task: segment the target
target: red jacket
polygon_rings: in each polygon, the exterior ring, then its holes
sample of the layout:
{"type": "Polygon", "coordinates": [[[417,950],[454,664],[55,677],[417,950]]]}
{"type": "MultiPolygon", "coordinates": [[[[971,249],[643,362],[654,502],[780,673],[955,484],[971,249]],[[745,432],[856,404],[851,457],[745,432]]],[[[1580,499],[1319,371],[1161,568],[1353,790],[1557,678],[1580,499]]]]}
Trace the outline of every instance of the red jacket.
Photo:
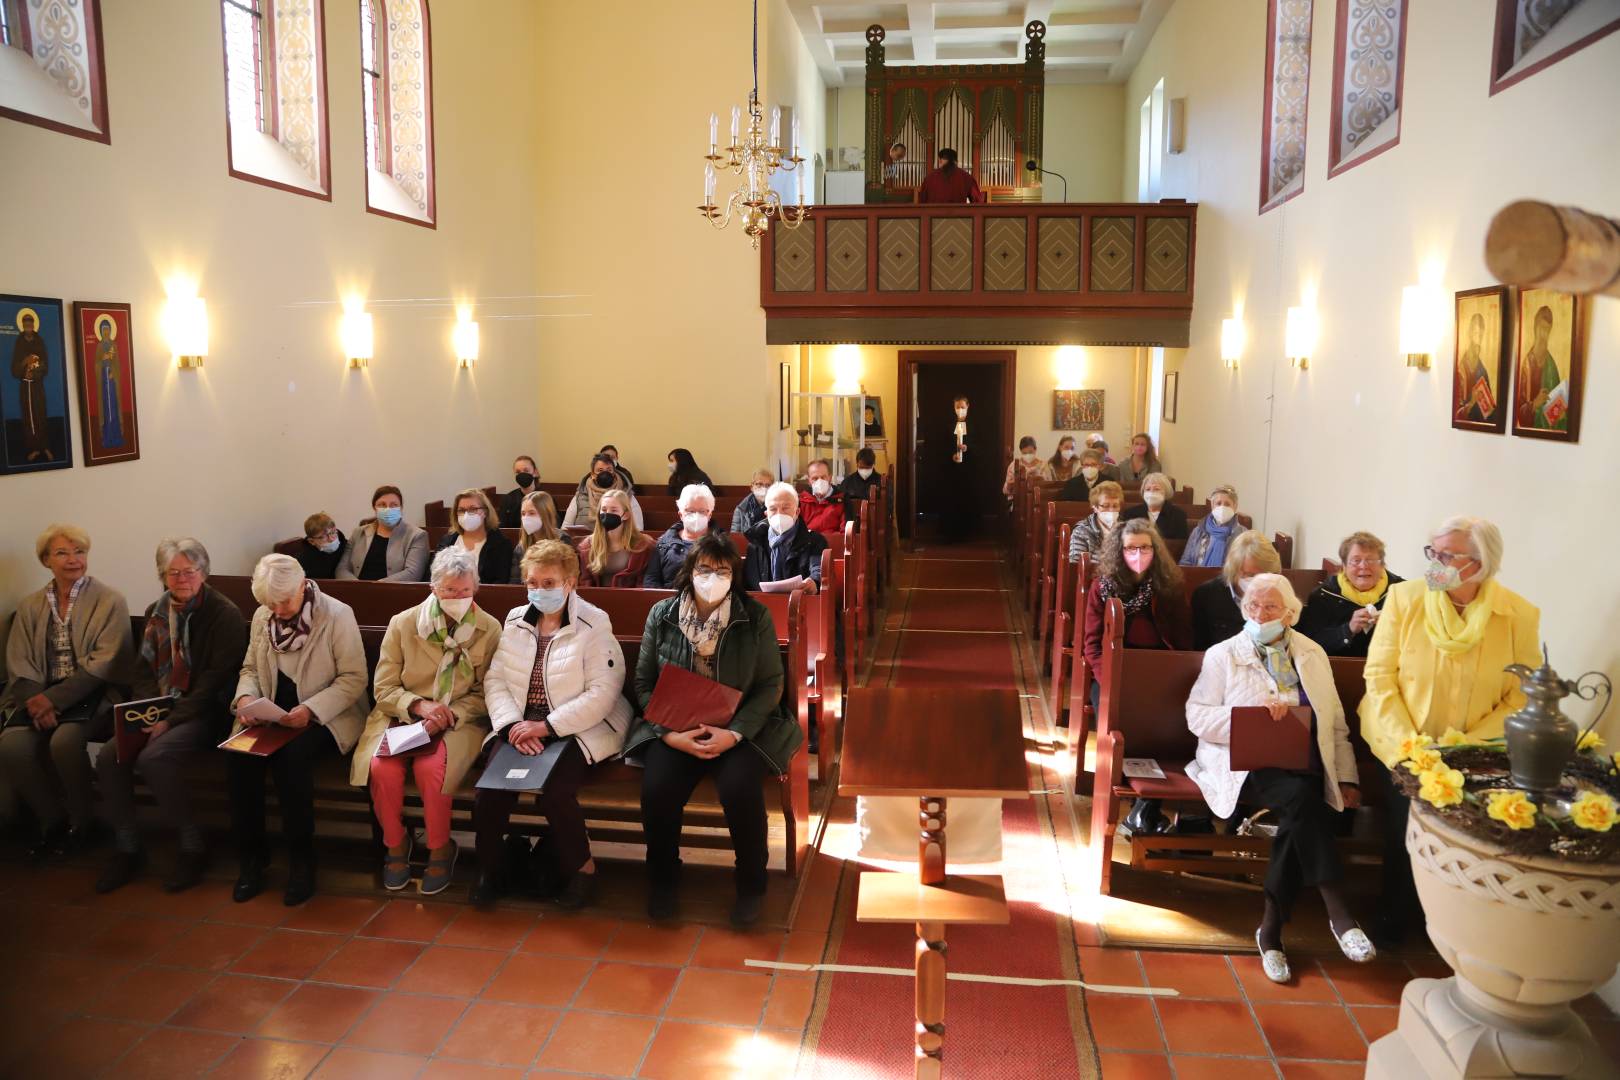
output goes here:
{"type": "Polygon", "coordinates": [[[631,551],[629,560],[623,570],[606,580],[598,580],[589,568],[590,552],[590,536],[584,537],[575,544],[579,560],[579,585],[589,587],[630,588],[640,588],[643,575],[656,546],[651,537],[642,534],[639,538],[643,544],[640,548],[631,551]]]}
{"type": "Polygon", "coordinates": [[[799,517],[810,531],[819,532],[842,532],[845,519],[845,513],[842,495],[836,489],[827,500],[821,500],[810,494],[801,495],[799,507],[799,517]]]}
{"type": "MultiPolygon", "coordinates": [[[[1156,593],[1148,610],[1127,618],[1125,646],[1184,650],[1189,646],[1184,621],[1179,611],[1167,611],[1162,597],[1156,593]]],[[[1098,576],[1087,587],[1082,627],[1082,655],[1094,669],[1100,664],[1106,615],[1106,603],[1099,590],[1102,578],[1098,576]]]]}

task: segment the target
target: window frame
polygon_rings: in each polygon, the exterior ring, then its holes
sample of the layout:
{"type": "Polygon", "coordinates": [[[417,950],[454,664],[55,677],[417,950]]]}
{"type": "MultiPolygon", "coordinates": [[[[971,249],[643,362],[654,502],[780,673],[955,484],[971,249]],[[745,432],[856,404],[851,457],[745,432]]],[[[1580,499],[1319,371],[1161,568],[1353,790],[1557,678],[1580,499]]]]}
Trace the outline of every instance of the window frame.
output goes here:
{"type": "MultiPolygon", "coordinates": [[[[372,164],[368,161],[363,173],[365,185],[365,201],[367,213],[412,224],[436,231],[438,212],[436,194],[436,146],[433,95],[433,57],[430,12],[427,0],[414,0],[420,12],[422,27],[422,77],[424,152],[426,170],[425,183],[427,202],[425,217],[403,214],[380,208],[373,203],[370,180],[372,164]]],[[[375,0],[382,11],[380,59],[386,64],[388,49],[386,0],[375,0]]],[[[382,74],[385,87],[389,81],[386,66],[382,74]]],[[[362,69],[360,79],[370,78],[369,74],[362,69]]],[[[390,171],[384,175],[391,175],[392,147],[390,142],[390,171]]],[[[362,157],[368,157],[363,144],[362,157]]],[[[379,112],[379,119],[388,114],[379,112]]],[[[362,112],[364,98],[362,85],[362,112]]],[[[360,11],[356,8],[357,22],[360,11]]],[[[373,0],[360,0],[362,4],[373,0]]]]}
{"type": "MultiPolygon", "coordinates": [[[[90,128],[75,126],[0,104],[0,118],[5,118],[104,144],[111,142],[102,17],[100,0],[84,0],[86,43],[85,70],[88,76],[91,101],[90,128]]],[[[12,10],[19,14],[18,27],[21,35],[29,44],[28,54],[32,62],[31,34],[20,5],[12,10]]]]}
{"type": "Polygon", "coordinates": [[[1496,0],[1495,24],[1491,47],[1488,96],[1493,96],[1542,71],[1620,29],[1620,17],[1613,18],[1586,35],[1518,71],[1511,70],[1516,62],[1513,56],[1515,30],[1518,10],[1517,0],[1496,0]]]}
{"type": "Polygon", "coordinates": [[[364,117],[366,126],[371,129],[376,156],[373,161],[370,151],[373,147],[367,146],[367,167],[391,176],[392,158],[391,132],[388,124],[390,91],[388,63],[388,24],[385,0],[359,0],[360,10],[371,14],[372,40],[372,51],[377,70],[373,72],[365,66],[364,52],[365,40],[365,19],[361,23],[362,52],[360,68],[362,83],[362,106],[364,111],[368,88],[371,92],[373,113],[364,117]],[[375,80],[375,86],[368,85],[368,80],[375,80]]]}
{"type": "Polygon", "coordinates": [[[1395,127],[1393,135],[1371,150],[1339,157],[1342,138],[1344,86],[1349,30],[1348,20],[1350,5],[1356,0],[1337,0],[1335,43],[1331,85],[1333,92],[1327,178],[1331,179],[1383,153],[1399,144],[1404,120],[1404,82],[1408,19],[1412,0],[1403,0],[1400,7],[1396,56],[1395,103],[1395,127]]]}
{"type": "MultiPolygon", "coordinates": [[[[257,20],[254,26],[254,77],[256,93],[256,129],[274,139],[279,139],[279,106],[276,91],[274,16],[276,0],[221,0],[222,32],[226,7],[235,7],[257,20]]],[[[227,48],[226,61],[227,114],[228,127],[230,122],[230,62],[227,48]]]]}
{"type": "MultiPolygon", "coordinates": [[[[1279,0],[1267,0],[1266,41],[1265,62],[1263,66],[1263,110],[1259,180],[1259,205],[1258,214],[1262,215],[1303,194],[1305,190],[1309,148],[1308,127],[1311,70],[1308,57],[1305,84],[1305,94],[1302,107],[1306,122],[1302,152],[1303,159],[1297,187],[1284,194],[1268,196],[1271,167],[1271,146],[1275,80],[1277,19],[1279,0]]],[[[1310,21],[1312,29],[1306,40],[1314,37],[1315,2],[1312,0],[1310,21]]]]}
{"type": "MultiPolygon", "coordinates": [[[[320,146],[319,189],[286,183],[236,167],[230,104],[230,62],[226,45],[225,10],[227,4],[246,8],[244,0],[220,0],[221,56],[225,98],[225,138],[228,176],[274,189],[330,202],[332,198],[329,108],[325,35],[324,0],[309,0],[313,8],[316,92],[319,100],[320,146]]],[[[256,0],[260,8],[260,47],[254,52],[260,91],[259,113],[262,117],[267,108],[270,113],[270,124],[254,129],[279,143],[280,120],[275,78],[274,0],[256,0]]]]}
{"type": "Polygon", "coordinates": [[[5,40],[0,41],[0,47],[14,47],[32,56],[32,45],[30,28],[22,0],[0,0],[0,16],[4,16],[5,28],[7,32],[5,40]]]}

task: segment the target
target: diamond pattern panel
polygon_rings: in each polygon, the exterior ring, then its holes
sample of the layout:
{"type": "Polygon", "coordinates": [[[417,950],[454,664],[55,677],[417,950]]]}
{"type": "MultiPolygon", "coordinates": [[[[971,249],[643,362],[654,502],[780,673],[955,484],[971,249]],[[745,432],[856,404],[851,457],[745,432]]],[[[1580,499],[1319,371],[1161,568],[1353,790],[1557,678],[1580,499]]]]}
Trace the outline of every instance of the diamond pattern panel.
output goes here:
{"type": "Polygon", "coordinates": [[[867,224],[865,220],[832,219],[826,222],[826,288],[828,292],[864,292],[868,289],[867,272],[867,224]]]}
{"type": "Polygon", "coordinates": [[[810,226],[792,229],[780,228],[773,230],[774,272],[774,287],[777,292],[811,292],[814,287],[814,227],[810,226]]]}
{"type": "Polygon", "coordinates": [[[878,227],[879,259],[878,264],[878,290],[883,291],[918,291],[920,287],[920,219],[880,219],[878,227]]]}
{"type": "Polygon", "coordinates": [[[1091,290],[1099,292],[1131,292],[1134,275],[1135,219],[1127,217],[1097,217],[1092,219],[1091,256],[1091,290]]]}
{"type": "Polygon", "coordinates": [[[1146,263],[1144,279],[1145,292],[1186,292],[1188,283],[1189,243],[1188,221],[1183,218],[1148,218],[1145,229],[1146,263]]]}
{"type": "Polygon", "coordinates": [[[970,218],[935,218],[931,224],[930,289],[936,292],[969,291],[971,287],[973,257],[972,252],[973,224],[970,218]]]}
{"type": "Polygon", "coordinates": [[[1037,254],[1037,289],[1041,291],[1076,292],[1080,290],[1080,222],[1078,218],[1041,218],[1038,225],[1037,254]]]}
{"type": "Polygon", "coordinates": [[[984,288],[988,291],[1012,291],[1021,292],[1026,290],[1027,236],[1027,221],[1022,218],[988,218],[985,223],[984,288]]]}

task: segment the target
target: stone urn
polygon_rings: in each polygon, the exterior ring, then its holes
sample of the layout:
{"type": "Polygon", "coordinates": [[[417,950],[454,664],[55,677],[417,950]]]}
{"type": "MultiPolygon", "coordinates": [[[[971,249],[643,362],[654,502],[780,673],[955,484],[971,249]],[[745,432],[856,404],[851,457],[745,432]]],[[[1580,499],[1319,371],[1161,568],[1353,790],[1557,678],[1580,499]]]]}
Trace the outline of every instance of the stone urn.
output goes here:
{"type": "Polygon", "coordinates": [[[1456,974],[1448,979],[1414,979],[1403,990],[1397,1030],[1372,1044],[1366,1076],[1382,1078],[1568,1077],[1579,1080],[1620,1077],[1620,1066],[1610,1061],[1569,1004],[1610,980],[1620,962],[1620,863],[1579,863],[1548,857],[1510,855],[1447,824],[1421,802],[1413,801],[1406,841],[1430,939],[1456,974]]]}

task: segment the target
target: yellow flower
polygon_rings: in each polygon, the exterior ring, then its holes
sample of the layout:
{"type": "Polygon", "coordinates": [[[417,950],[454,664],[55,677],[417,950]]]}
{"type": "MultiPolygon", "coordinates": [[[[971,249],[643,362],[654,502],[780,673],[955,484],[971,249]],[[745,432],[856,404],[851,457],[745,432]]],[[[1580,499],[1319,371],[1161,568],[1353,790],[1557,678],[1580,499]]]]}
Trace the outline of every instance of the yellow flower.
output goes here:
{"type": "Polygon", "coordinates": [[[1465,735],[1453,727],[1448,727],[1438,740],[1438,745],[1442,747],[1452,747],[1466,744],[1468,740],[1465,735]]]}
{"type": "Polygon", "coordinates": [[[1587,731],[1580,736],[1577,747],[1577,751],[1591,750],[1596,751],[1603,749],[1605,745],[1604,739],[1592,731],[1587,731]]]}
{"type": "Polygon", "coordinates": [[[1603,793],[1592,791],[1586,791],[1570,806],[1570,818],[1578,827],[1591,831],[1608,832],[1616,821],[1617,807],[1614,799],[1603,793]]]}
{"type": "Polygon", "coordinates": [[[1460,771],[1441,765],[1420,773],[1420,797],[1438,809],[1459,804],[1463,801],[1464,776],[1460,771]]]}
{"type": "Polygon", "coordinates": [[[1432,746],[1433,740],[1427,734],[1414,734],[1403,739],[1399,748],[1399,755],[1402,760],[1409,759],[1415,756],[1417,752],[1432,746]]]}
{"type": "Polygon", "coordinates": [[[1491,792],[1488,797],[1487,815],[1491,818],[1502,822],[1515,831],[1534,827],[1537,810],[1536,805],[1528,799],[1524,792],[1515,790],[1501,790],[1491,792]]]}
{"type": "Polygon", "coordinates": [[[1616,753],[1612,756],[1612,760],[1617,770],[1620,770],[1620,753],[1616,753]]]}
{"type": "Polygon", "coordinates": [[[1417,775],[1435,768],[1442,764],[1442,757],[1437,750],[1425,748],[1417,751],[1404,764],[1409,771],[1417,775]]]}

